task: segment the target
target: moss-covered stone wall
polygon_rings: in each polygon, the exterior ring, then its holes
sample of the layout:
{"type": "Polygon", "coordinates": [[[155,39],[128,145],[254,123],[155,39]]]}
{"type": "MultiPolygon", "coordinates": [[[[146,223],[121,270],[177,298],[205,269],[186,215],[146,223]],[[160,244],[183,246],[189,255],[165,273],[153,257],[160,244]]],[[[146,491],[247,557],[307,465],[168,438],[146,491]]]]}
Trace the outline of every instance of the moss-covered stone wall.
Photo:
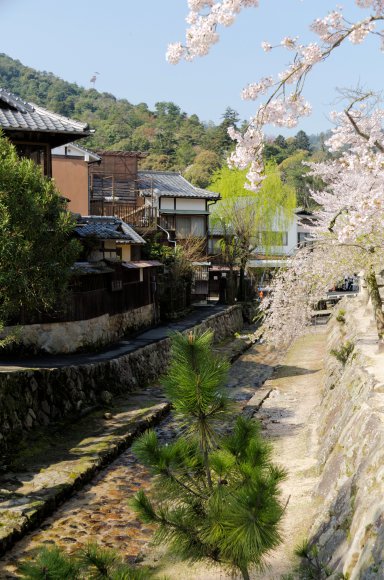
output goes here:
{"type": "Polygon", "coordinates": [[[335,578],[362,579],[384,578],[384,560],[383,556],[384,532],[384,350],[378,340],[370,306],[362,297],[345,301],[338,307],[329,325],[329,339],[325,382],[322,402],[318,411],[320,419],[319,436],[319,460],[320,482],[316,492],[318,512],[311,531],[311,540],[319,549],[319,559],[335,578]]]}
{"type": "MultiPolygon", "coordinates": [[[[170,339],[164,339],[112,360],[101,360],[97,363],[48,369],[28,370],[9,372],[0,372],[0,452],[5,449],[14,438],[38,425],[44,425],[69,415],[77,416],[96,404],[101,400],[105,401],[114,394],[128,392],[155,381],[165,372],[169,359],[170,339]]],[[[241,306],[234,306],[208,318],[194,329],[204,330],[210,328],[215,332],[215,340],[219,342],[242,328],[243,323],[241,306]]]]}

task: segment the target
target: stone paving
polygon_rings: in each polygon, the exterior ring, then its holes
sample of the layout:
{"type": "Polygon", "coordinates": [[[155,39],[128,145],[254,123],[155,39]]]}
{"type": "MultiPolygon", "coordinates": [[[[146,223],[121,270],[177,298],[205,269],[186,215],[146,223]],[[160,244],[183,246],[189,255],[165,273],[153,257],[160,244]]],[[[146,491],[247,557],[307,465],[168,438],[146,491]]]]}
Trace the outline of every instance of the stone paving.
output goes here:
{"type": "MultiPolygon", "coordinates": [[[[150,551],[149,544],[153,530],[139,522],[129,505],[128,500],[139,488],[148,488],[150,484],[150,475],[137,461],[131,452],[127,450],[107,468],[97,475],[84,489],[77,493],[61,507],[37,530],[29,534],[14,547],[0,562],[0,579],[15,578],[15,564],[32,553],[40,545],[60,545],[70,550],[77,549],[87,542],[96,539],[100,545],[115,548],[130,561],[139,561],[144,553],[150,551]]],[[[275,365],[282,355],[278,352],[271,351],[264,345],[254,345],[233,364],[229,372],[228,385],[232,397],[241,408],[260,385],[271,376],[275,365]]],[[[171,420],[167,420],[159,427],[162,437],[172,437],[175,428],[171,420]]],[[[236,355],[233,341],[228,341],[220,347],[220,351],[232,357],[236,355]]]]}

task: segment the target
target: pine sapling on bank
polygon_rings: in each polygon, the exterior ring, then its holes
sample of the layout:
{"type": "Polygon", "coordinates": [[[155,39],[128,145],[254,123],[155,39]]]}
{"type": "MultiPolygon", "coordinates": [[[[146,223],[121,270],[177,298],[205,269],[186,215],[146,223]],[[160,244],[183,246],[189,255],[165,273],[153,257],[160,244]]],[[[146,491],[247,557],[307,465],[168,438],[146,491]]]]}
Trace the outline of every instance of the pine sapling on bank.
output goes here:
{"type": "Polygon", "coordinates": [[[153,488],[149,495],[140,490],[135,496],[134,505],[142,521],[156,525],[155,542],[167,545],[174,556],[191,562],[209,561],[240,571],[244,579],[248,579],[251,567],[262,568],[265,555],[281,543],[280,524],[284,509],[280,499],[279,485],[286,473],[271,462],[271,446],[261,438],[257,422],[239,416],[235,421],[229,435],[223,420],[231,421],[229,404],[224,385],[229,364],[212,352],[212,332],[208,331],[200,335],[191,333],[187,336],[178,333],[173,336],[170,369],[163,382],[167,394],[173,405],[174,412],[181,424],[181,435],[170,444],[162,444],[155,431],[146,431],[132,447],[139,458],[156,476],[153,488]]]}

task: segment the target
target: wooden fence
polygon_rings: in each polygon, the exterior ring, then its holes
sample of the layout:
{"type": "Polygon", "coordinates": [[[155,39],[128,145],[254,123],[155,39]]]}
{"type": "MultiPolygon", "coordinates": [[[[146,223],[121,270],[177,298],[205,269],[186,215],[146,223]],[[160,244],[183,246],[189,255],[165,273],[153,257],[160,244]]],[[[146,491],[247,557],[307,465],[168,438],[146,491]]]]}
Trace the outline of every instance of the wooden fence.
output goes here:
{"type": "Polygon", "coordinates": [[[37,324],[57,322],[67,322],[91,319],[106,314],[112,315],[122,313],[151,304],[154,299],[154,283],[153,279],[154,268],[143,268],[143,280],[140,281],[139,269],[130,270],[118,267],[115,272],[110,274],[92,274],[74,278],[72,285],[53,310],[49,312],[26,312],[22,310],[17,318],[8,323],[13,324],[37,324]]]}

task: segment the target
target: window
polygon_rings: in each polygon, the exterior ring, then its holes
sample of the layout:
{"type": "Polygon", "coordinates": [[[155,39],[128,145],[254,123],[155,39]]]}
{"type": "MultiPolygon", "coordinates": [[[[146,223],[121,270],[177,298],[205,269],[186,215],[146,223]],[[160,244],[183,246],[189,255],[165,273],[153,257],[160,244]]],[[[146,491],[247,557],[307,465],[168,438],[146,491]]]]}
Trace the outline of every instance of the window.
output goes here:
{"type": "Polygon", "coordinates": [[[110,249],[103,246],[102,253],[103,251],[103,259],[112,260],[117,260],[121,261],[122,259],[122,249],[120,248],[114,248],[110,249]]]}
{"type": "Polygon", "coordinates": [[[172,231],[175,230],[175,216],[173,215],[162,214],[160,217],[160,226],[168,231],[172,231]]]}
{"type": "Polygon", "coordinates": [[[270,246],[274,247],[279,246],[288,246],[288,232],[270,231],[264,231],[259,233],[259,244],[262,246],[270,246]]]}
{"type": "Polygon", "coordinates": [[[221,254],[222,252],[220,241],[220,239],[213,238],[209,238],[208,241],[208,253],[211,254],[221,254]]]}
{"type": "Polygon", "coordinates": [[[203,237],[206,235],[206,220],[205,216],[188,216],[176,215],[176,237],[180,239],[184,239],[190,236],[203,237]]]}

